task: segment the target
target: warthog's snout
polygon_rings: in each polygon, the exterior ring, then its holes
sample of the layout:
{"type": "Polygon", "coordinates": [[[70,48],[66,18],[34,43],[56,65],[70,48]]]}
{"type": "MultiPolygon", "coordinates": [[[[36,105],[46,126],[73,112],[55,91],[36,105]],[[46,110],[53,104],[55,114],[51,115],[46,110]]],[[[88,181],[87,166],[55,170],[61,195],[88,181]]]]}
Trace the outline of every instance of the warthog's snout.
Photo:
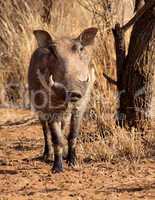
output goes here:
{"type": "Polygon", "coordinates": [[[68,93],[68,97],[71,102],[75,102],[81,99],[82,98],[82,94],[80,92],[76,91],[72,91],[68,93]]]}
{"type": "Polygon", "coordinates": [[[69,91],[67,91],[66,87],[62,83],[54,82],[53,80],[53,76],[51,75],[49,79],[50,84],[51,88],[55,91],[56,94],[58,94],[58,96],[65,96],[65,100],[67,99],[68,101],[75,102],[81,99],[82,97],[82,93],[81,95],[80,91],[75,90],[69,91]]]}

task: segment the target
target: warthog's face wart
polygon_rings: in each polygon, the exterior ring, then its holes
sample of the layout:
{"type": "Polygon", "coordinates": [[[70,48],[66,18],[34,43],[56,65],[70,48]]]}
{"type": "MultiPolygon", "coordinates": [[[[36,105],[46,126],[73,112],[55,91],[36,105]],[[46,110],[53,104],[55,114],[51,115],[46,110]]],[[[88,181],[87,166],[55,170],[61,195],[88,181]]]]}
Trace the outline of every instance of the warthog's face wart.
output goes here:
{"type": "MultiPolygon", "coordinates": [[[[33,81],[32,78],[33,74],[37,73],[40,80],[44,88],[50,90],[50,86],[54,90],[58,100],[60,97],[62,101],[62,95],[64,101],[68,101],[75,102],[81,99],[85,94],[90,81],[90,70],[88,66],[90,61],[92,48],[91,47],[97,32],[97,28],[89,28],[84,31],[76,38],[63,38],[54,41],[51,37],[46,31],[38,30],[34,31],[34,34],[37,41],[39,47],[36,51],[32,57],[30,66],[29,75],[30,79],[29,80],[30,85],[33,85],[33,81]],[[37,72],[33,72],[35,67],[37,72]]],[[[39,96],[45,96],[43,93],[39,96]]],[[[34,90],[33,86],[30,90],[34,90]]]]}

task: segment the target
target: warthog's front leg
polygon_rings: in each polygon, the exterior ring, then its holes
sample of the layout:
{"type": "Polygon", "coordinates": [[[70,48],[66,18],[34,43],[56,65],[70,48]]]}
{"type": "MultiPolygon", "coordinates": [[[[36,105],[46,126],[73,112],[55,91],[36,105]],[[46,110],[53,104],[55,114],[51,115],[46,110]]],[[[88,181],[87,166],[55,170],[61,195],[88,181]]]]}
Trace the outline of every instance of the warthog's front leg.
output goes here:
{"type": "Polygon", "coordinates": [[[43,158],[45,161],[52,160],[53,158],[53,150],[51,140],[51,136],[49,131],[50,131],[48,127],[48,124],[46,120],[43,120],[40,116],[40,121],[42,126],[44,137],[44,143],[45,141],[44,147],[43,158]]]}
{"type": "Polygon", "coordinates": [[[80,124],[82,116],[81,115],[78,110],[74,109],[71,117],[70,127],[70,131],[68,137],[68,154],[67,161],[69,166],[75,166],[77,157],[76,156],[76,148],[77,138],[79,134],[80,124]]]}
{"type": "Polygon", "coordinates": [[[63,139],[61,131],[61,123],[56,121],[52,121],[54,122],[48,122],[49,127],[51,132],[51,134],[54,150],[54,160],[53,171],[54,173],[58,173],[62,171],[63,171],[62,155],[63,153],[63,139]]]}

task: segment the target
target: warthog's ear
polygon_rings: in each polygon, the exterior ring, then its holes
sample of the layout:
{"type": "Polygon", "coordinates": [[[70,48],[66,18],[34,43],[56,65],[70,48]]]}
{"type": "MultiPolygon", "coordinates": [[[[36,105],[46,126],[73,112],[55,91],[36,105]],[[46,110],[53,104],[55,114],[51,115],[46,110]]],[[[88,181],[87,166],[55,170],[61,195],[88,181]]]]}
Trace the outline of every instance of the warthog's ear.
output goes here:
{"type": "Polygon", "coordinates": [[[86,29],[81,33],[77,39],[78,40],[80,41],[83,46],[89,45],[92,44],[97,33],[98,29],[94,27],[93,27],[86,29]]]}
{"type": "Polygon", "coordinates": [[[34,33],[34,34],[38,44],[38,47],[47,47],[51,42],[52,44],[52,39],[49,33],[43,30],[36,30],[32,32],[34,33]]]}

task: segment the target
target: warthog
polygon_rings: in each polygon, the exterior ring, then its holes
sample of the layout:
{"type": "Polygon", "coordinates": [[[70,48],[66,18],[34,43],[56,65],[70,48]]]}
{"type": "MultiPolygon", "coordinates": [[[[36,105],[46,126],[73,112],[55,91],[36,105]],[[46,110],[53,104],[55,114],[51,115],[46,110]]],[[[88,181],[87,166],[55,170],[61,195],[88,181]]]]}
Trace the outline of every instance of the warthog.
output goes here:
{"type": "Polygon", "coordinates": [[[76,151],[75,153],[77,138],[79,133],[80,123],[88,102],[90,94],[95,78],[94,69],[89,66],[91,55],[93,42],[97,33],[97,29],[92,27],[85,30],[76,38],[69,38],[65,37],[55,41],[51,37],[48,32],[41,30],[35,30],[34,34],[38,44],[38,47],[33,54],[31,58],[28,75],[29,90],[31,103],[34,110],[38,112],[39,118],[43,129],[45,144],[43,158],[48,159],[53,155],[52,149],[54,149],[54,157],[53,172],[59,172],[63,171],[62,157],[64,144],[62,131],[65,117],[69,115],[70,129],[68,136],[68,150],[67,161],[70,167],[76,165],[76,151]],[[51,147],[53,142],[53,148],[51,147]]]}

